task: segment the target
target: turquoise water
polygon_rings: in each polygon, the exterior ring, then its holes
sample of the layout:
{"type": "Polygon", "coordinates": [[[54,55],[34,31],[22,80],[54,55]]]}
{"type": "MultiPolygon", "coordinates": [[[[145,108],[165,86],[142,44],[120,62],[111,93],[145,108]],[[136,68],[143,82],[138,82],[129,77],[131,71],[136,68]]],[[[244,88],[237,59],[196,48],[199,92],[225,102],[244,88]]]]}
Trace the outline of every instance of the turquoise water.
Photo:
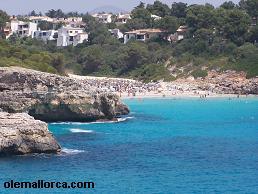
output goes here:
{"type": "MultiPolygon", "coordinates": [[[[60,143],[66,152],[58,156],[48,155],[20,156],[0,159],[0,183],[12,179],[23,181],[39,179],[51,181],[94,181],[96,189],[90,190],[37,190],[37,193],[104,193],[110,194],[135,193],[187,193],[258,193],[258,99],[254,98],[229,100],[225,99],[210,99],[206,100],[194,99],[180,99],[176,100],[170,99],[150,99],[142,101],[134,100],[125,100],[132,112],[127,120],[119,123],[77,124],[70,123],[56,124],[49,124],[50,129],[55,135],[60,143]]],[[[35,190],[16,190],[17,193],[35,193],[35,190]]],[[[1,185],[0,193],[8,193],[1,185]]],[[[11,189],[10,194],[15,192],[11,189]]]]}

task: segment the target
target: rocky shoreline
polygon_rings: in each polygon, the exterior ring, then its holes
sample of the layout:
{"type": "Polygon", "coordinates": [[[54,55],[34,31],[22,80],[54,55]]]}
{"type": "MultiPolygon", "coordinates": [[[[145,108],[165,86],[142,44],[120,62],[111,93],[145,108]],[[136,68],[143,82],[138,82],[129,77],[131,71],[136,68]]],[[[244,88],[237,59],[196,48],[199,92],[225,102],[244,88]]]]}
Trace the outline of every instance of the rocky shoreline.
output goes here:
{"type": "Polygon", "coordinates": [[[118,116],[130,113],[128,107],[121,102],[118,96],[110,93],[98,92],[96,88],[90,86],[83,83],[78,80],[46,73],[20,68],[13,67],[11,68],[0,68],[0,107],[3,111],[11,113],[20,113],[25,112],[37,119],[47,122],[71,121],[72,122],[82,122],[95,121],[101,119],[112,119],[118,116]]]}
{"type": "Polygon", "coordinates": [[[155,82],[144,83],[140,81],[129,79],[116,78],[98,77],[88,76],[68,75],[72,78],[76,78],[83,81],[85,84],[89,84],[95,87],[100,89],[105,92],[109,92],[111,91],[123,98],[132,98],[167,97],[196,97],[207,96],[211,97],[222,96],[258,95],[258,77],[247,79],[245,72],[239,72],[231,70],[221,71],[211,70],[206,77],[202,78],[195,78],[192,76],[187,75],[174,81],[166,82],[162,80],[155,82]]]}
{"type": "Polygon", "coordinates": [[[17,67],[0,67],[0,108],[1,112],[0,133],[0,154],[16,154],[57,152],[60,148],[54,140],[52,136],[45,134],[49,133],[46,122],[60,122],[64,121],[77,122],[87,122],[101,120],[113,120],[119,116],[129,114],[129,109],[126,105],[122,103],[117,95],[109,93],[99,92],[98,89],[74,79],[17,67]],[[50,148],[52,143],[53,149],[47,149],[41,145],[40,141],[31,142],[35,136],[41,139],[41,136],[35,132],[38,130],[42,132],[42,141],[46,138],[51,143],[47,146],[50,148]],[[10,142],[7,135],[9,130],[15,141],[10,142]],[[21,133],[21,131],[25,131],[26,127],[28,133],[21,133]],[[25,142],[29,143],[25,145],[20,142],[25,142]],[[30,123],[36,123],[38,123],[30,126],[30,123]],[[32,134],[30,139],[29,134],[32,134]],[[33,119],[42,120],[37,121],[33,119]]]}
{"type": "Polygon", "coordinates": [[[211,93],[223,95],[224,94],[248,95],[258,95],[258,77],[256,77],[248,79],[246,77],[246,73],[242,72],[237,72],[232,70],[228,70],[223,72],[218,72],[214,70],[208,72],[208,76],[204,78],[195,79],[190,77],[187,79],[180,79],[173,82],[170,84],[176,85],[182,88],[182,89],[191,91],[192,90],[198,90],[203,91],[207,93],[211,93]]]}
{"type": "Polygon", "coordinates": [[[37,120],[25,113],[19,113],[13,114],[2,112],[0,112],[0,155],[19,155],[33,153],[57,153],[62,149],[48,129],[47,123],[37,120]]]}
{"type": "Polygon", "coordinates": [[[83,77],[77,76],[67,77],[55,75],[17,67],[0,67],[0,154],[15,154],[40,153],[57,153],[61,148],[48,130],[46,122],[82,122],[105,121],[117,121],[119,116],[128,114],[129,110],[127,106],[121,102],[118,96],[125,97],[140,97],[157,96],[168,97],[185,96],[210,97],[218,95],[258,95],[258,78],[247,79],[245,73],[232,71],[219,72],[215,71],[209,71],[207,77],[195,79],[192,77],[184,78],[171,82],[159,82],[143,83],[139,81],[124,79],[112,79],[108,78],[102,79],[91,77],[83,77]]]}
{"type": "Polygon", "coordinates": [[[145,84],[138,84],[140,83],[132,84],[138,87],[130,87],[133,89],[127,91],[117,92],[122,98],[134,98],[171,97],[171,98],[192,97],[204,98],[209,97],[224,97],[257,96],[258,94],[258,77],[247,79],[246,77],[246,73],[229,70],[222,72],[218,72],[214,70],[208,72],[208,76],[204,78],[195,78],[191,76],[181,78],[171,82],[166,82],[162,81],[145,84]]]}

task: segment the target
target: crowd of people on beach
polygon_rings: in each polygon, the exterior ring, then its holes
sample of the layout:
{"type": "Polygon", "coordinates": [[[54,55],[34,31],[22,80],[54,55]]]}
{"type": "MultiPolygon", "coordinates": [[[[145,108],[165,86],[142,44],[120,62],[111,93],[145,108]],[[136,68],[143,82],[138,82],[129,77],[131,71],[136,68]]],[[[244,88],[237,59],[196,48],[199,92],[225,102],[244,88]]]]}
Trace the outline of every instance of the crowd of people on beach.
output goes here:
{"type": "MultiPolygon", "coordinates": [[[[115,93],[121,97],[126,98],[131,98],[138,97],[136,98],[149,97],[198,97],[202,99],[205,99],[209,97],[225,96],[225,94],[213,91],[212,87],[200,87],[199,83],[182,81],[170,82],[162,82],[164,81],[146,83],[139,81],[130,79],[114,78],[100,77],[96,77],[78,76],[72,75],[73,78],[80,79],[85,87],[89,86],[90,88],[94,88],[100,92],[110,92],[115,93]]],[[[239,97],[239,95],[228,94],[228,96],[233,97],[239,97]]]]}
{"type": "Polygon", "coordinates": [[[139,81],[129,79],[115,78],[108,78],[86,77],[80,77],[81,81],[87,86],[92,87],[96,89],[100,92],[112,92],[117,94],[121,97],[165,97],[185,95],[190,96],[200,96],[200,98],[206,98],[211,92],[205,91],[201,91],[195,86],[184,83],[179,84],[164,82],[152,82],[146,83],[139,81]]]}
{"type": "Polygon", "coordinates": [[[84,78],[83,83],[92,87],[95,87],[98,91],[105,92],[112,92],[117,93],[121,96],[125,94],[127,94],[127,96],[135,96],[138,94],[146,94],[150,92],[157,92],[161,91],[161,87],[160,83],[156,82],[145,83],[133,80],[125,79],[110,79],[106,78],[108,79],[85,79],[84,78]]]}

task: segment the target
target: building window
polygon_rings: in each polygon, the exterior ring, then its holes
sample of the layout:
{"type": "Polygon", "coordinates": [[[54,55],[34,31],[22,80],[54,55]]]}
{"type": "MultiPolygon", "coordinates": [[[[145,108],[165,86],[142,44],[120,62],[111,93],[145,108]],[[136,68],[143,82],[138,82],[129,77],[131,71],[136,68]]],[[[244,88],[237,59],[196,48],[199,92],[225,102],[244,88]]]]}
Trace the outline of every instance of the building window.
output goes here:
{"type": "Polygon", "coordinates": [[[56,38],[54,39],[58,38],[58,33],[54,33],[53,38],[56,38]]]}
{"type": "Polygon", "coordinates": [[[74,39],[73,35],[72,37],[71,35],[69,38],[69,41],[73,41],[74,39]]]}
{"type": "Polygon", "coordinates": [[[45,32],[43,32],[43,36],[46,36],[48,34],[45,32]]]}
{"type": "Polygon", "coordinates": [[[144,35],[137,35],[136,38],[138,40],[144,40],[144,35]]]}

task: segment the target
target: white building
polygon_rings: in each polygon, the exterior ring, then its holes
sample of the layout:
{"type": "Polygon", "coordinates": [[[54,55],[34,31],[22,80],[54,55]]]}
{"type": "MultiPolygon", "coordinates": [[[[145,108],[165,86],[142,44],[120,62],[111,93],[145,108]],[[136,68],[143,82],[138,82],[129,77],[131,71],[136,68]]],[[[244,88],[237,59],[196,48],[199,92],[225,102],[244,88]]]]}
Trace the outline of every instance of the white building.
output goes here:
{"type": "Polygon", "coordinates": [[[154,21],[162,19],[162,17],[152,14],[151,13],[151,18],[155,19],[154,20],[154,21]]]}
{"type": "Polygon", "coordinates": [[[4,33],[7,40],[13,33],[13,32],[11,28],[11,23],[10,22],[6,22],[6,26],[4,28],[4,33]]]}
{"type": "Polygon", "coordinates": [[[116,24],[118,25],[122,24],[126,24],[129,19],[131,19],[131,18],[130,14],[120,14],[120,12],[118,16],[117,14],[116,24]]]}
{"type": "Polygon", "coordinates": [[[125,32],[124,39],[124,43],[126,44],[129,40],[134,39],[132,40],[140,41],[144,42],[152,38],[164,38],[165,31],[164,31],[160,29],[138,29],[140,30],[128,31],[130,32],[125,32]]]}
{"type": "Polygon", "coordinates": [[[70,26],[65,26],[67,27],[63,27],[58,30],[57,46],[62,47],[71,45],[75,46],[88,40],[88,34],[81,28],[74,28],[70,26]]]}
{"type": "Polygon", "coordinates": [[[66,25],[68,25],[75,28],[85,28],[86,27],[86,23],[82,22],[70,22],[66,25]]]}
{"type": "Polygon", "coordinates": [[[30,22],[26,22],[15,20],[10,21],[12,22],[8,22],[7,21],[5,30],[6,38],[9,38],[12,34],[16,34],[20,37],[34,37],[34,32],[37,31],[37,24],[35,23],[30,22]]]}
{"type": "Polygon", "coordinates": [[[66,23],[66,19],[64,18],[53,18],[53,23],[57,23],[55,24],[62,23],[66,23]]]}
{"type": "Polygon", "coordinates": [[[18,21],[18,36],[23,37],[32,37],[33,39],[34,32],[37,31],[37,25],[36,23],[28,22],[18,21]]]}
{"type": "Polygon", "coordinates": [[[118,39],[122,39],[124,36],[124,34],[118,29],[109,29],[109,31],[111,34],[113,36],[118,39]]]}
{"type": "Polygon", "coordinates": [[[51,18],[47,16],[30,16],[28,19],[34,23],[38,24],[38,23],[42,21],[51,22],[52,23],[54,21],[53,18],[51,18]]]}
{"type": "Polygon", "coordinates": [[[184,39],[185,36],[188,30],[188,27],[186,26],[181,26],[177,29],[176,33],[173,34],[168,37],[168,41],[172,42],[176,42],[184,39]]]}
{"type": "Polygon", "coordinates": [[[93,14],[92,16],[98,20],[99,22],[104,23],[111,23],[112,21],[112,14],[108,14],[104,13],[105,14],[93,14]]]}
{"type": "Polygon", "coordinates": [[[70,17],[66,19],[68,23],[69,22],[76,22],[77,23],[82,22],[82,17],[70,17]]]}
{"type": "Polygon", "coordinates": [[[48,30],[44,31],[38,30],[39,31],[35,31],[34,34],[34,38],[41,40],[45,41],[44,42],[57,40],[58,36],[58,31],[54,30],[48,30]]]}
{"type": "Polygon", "coordinates": [[[58,24],[62,24],[66,26],[71,26],[75,28],[82,28],[86,26],[86,25],[83,21],[82,17],[71,17],[67,18],[54,18],[52,23],[54,24],[54,27],[58,25],[58,24]]]}
{"type": "Polygon", "coordinates": [[[188,27],[186,26],[180,26],[177,31],[178,40],[180,40],[184,39],[184,37],[187,31],[188,31],[188,27]]]}

